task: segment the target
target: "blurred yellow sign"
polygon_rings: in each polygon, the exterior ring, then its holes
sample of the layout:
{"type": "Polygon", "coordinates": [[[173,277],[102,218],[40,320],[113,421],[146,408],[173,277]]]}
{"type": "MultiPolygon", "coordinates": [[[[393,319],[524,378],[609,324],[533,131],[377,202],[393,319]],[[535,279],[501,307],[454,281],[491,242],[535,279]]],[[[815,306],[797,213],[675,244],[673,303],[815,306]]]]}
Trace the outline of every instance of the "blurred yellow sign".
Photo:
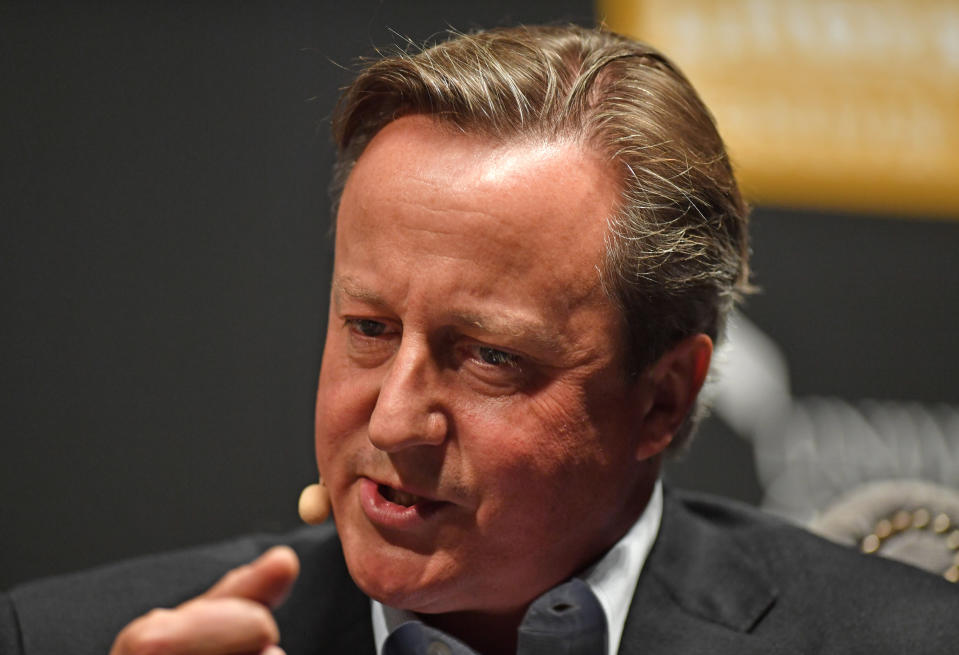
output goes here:
{"type": "Polygon", "coordinates": [[[611,30],[626,33],[660,48],[680,65],[713,111],[732,156],[745,194],[755,203],[959,218],[959,2],[930,0],[598,0],[599,16],[611,30]]]}

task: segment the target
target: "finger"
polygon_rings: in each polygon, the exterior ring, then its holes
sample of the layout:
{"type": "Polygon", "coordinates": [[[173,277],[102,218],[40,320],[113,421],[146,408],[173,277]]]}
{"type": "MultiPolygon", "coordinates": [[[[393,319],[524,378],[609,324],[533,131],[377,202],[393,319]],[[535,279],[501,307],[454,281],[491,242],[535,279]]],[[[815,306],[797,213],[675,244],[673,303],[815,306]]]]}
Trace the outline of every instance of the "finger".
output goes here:
{"type": "Polygon", "coordinates": [[[299,561],[294,551],[287,546],[276,546],[248,564],[230,571],[200,597],[211,599],[233,597],[249,599],[271,607],[280,603],[290,589],[299,572],[299,561]]]}
{"type": "Polygon", "coordinates": [[[174,610],[162,609],[154,610],[131,623],[120,633],[111,651],[111,655],[131,655],[139,653],[162,653],[172,655],[224,655],[243,652],[260,653],[279,642],[279,631],[270,611],[262,603],[242,598],[225,598],[211,599],[202,597],[187,602],[174,610]]]}

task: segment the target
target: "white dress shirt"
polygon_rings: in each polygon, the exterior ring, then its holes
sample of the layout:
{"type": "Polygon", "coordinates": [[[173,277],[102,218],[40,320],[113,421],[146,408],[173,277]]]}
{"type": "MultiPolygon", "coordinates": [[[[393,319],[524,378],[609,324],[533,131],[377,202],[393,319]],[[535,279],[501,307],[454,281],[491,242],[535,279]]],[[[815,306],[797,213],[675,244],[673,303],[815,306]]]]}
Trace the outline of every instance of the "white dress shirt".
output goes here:
{"type": "MultiPolygon", "coordinates": [[[[600,560],[577,576],[587,583],[597,597],[605,613],[608,631],[608,655],[616,655],[620,644],[627,615],[639,576],[658,533],[662,517],[663,505],[663,494],[661,481],[657,481],[650,499],[642,514],[630,529],[600,560]]],[[[420,620],[414,613],[386,606],[372,599],[371,604],[373,630],[378,655],[382,653],[383,644],[391,632],[406,622],[420,620]]]]}

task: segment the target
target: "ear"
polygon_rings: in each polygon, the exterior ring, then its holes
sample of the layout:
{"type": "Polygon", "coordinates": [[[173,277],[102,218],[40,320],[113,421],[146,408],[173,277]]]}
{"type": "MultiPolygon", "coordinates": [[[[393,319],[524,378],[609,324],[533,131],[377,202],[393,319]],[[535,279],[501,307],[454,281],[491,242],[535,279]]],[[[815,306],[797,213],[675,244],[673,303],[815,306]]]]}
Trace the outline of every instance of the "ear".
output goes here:
{"type": "Polygon", "coordinates": [[[637,384],[637,393],[642,394],[642,401],[636,405],[641,411],[636,458],[642,460],[656,456],[663,452],[670,443],[692,409],[707,375],[713,349],[713,342],[706,334],[696,334],[685,339],[664,354],[642,374],[641,379],[637,384]]]}

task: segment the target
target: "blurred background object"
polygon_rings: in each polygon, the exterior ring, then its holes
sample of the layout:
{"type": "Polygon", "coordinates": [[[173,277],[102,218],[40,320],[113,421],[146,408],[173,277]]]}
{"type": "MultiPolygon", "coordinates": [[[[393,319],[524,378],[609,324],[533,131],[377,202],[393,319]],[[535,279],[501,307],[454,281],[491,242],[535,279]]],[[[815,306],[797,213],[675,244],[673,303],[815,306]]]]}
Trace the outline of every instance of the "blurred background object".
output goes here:
{"type": "Polygon", "coordinates": [[[600,0],[599,12],[611,29],[636,36],[664,50],[683,68],[716,116],[737,166],[740,181],[752,201],[758,204],[931,216],[959,214],[959,3],[948,0],[600,0]]]}
{"type": "Polygon", "coordinates": [[[791,394],[788,365],[776,343],[742,315],[734,315],[730,323],[728,337],[719,354],[721,373],[704,392],[715,409],[715,416],[752,445],[759,481],[763,491],[762,507],[840,543],[861,548],[865,553],[877,553],[943,574],[953,582],[959,581],[959,406],[871,400],[851,402],[835,397],[794,398],[791,394]]]}
{"type": "MultiPolygon", "coordinates": [[[[0,588],[34,577],[254,531],[280,531],[295,526],[297,493],[316,477],[312,449],[312,407],[325,323],[329,260],[327,183],[333,153],[326,124],[338,90],[350,78],[356,57],[396,43],[441,37],[446,29],[551,21],[594,24],[596,8],[587,0],[461,2],[370,0],[342,3],[286,0],[275,2],[0,2],[0,227],[0,286],[4,307],[0,330],[0,588]]],[[[778,392],[739,419],[719,404],[684,460],[668,465],[672,482],[768,506],[803,522],[826,510],[793,473],[813,462],[900,475],[869,463],[875,453],[840,457],[828,435],[848,423],[819,418],[859,416],[869,425],[882,412],[908,427],[895,447],[911,462],[928,454],[922,435],[944,435],[934,458],[944,465],[956,458],[954,412],[959,403],[954,325],[959,324],[958,221],[954,190],[931,184],[956,166],[924,161],[930,184],[866,206],[855,200],[902,186],[832,166],[854,150],[834,139],[816,137],[821,176],[807,161],[801,174],[788,166],[815,140],[811,135],[750,168],[716,108],[756,208],[753,227],[755,281],[764,289],[744,307],[772,367],[748,369],[778,392]],[[803,184],[789,197],[761,185],[762,173],[803,184]],[[771,456],[773,445],[787,446],[804,434],[806,447],[771,456]],[[765,431],[781,440],[755,441],[760,422],[782,429],[765,431]],[[822,429],[798,432],[797,411],[822,429]]],[[[769,80],[748,74],[751,95],[788,89],[798,60],[769,80]]],[[[877,142],[862,166],[896,155],[912,162],[916,156],[888,140],[877,142]]],[[[917,67],[921,89],[957,89],[929,72],[941,64],[931,56],[917,67]]],[[[956,52],[954,13],[944,12],[931,33],[956,52]]],[[[714,102],[679,43],[660,43],[714,102]]],[[[955,117],[942,129],[916,110],[900,117],[910,130],[955,129],[955,117]]],[[[846,490],[809,478],[836,503],[846,490]]],[[[700,7],[715,27],[714,7],[741,7],[733,2],[700,7]]],[[[846,2],[865,19],[875,11],[860,3],[846,2]]],[[[735,379],[736,358],[729,355],[724,376],[735,379]]],[[[903,52],[885,64],[896,78],[903,52]]],[[[771,2],[772,11],[813,3],[771,2]]],[[[892,139],[889,128],[878,127],[875,140],[892,139]]],[[[825,99],[847,102],[843,89],[825,99]]],[[[677,16],[693,4],[675,2],[677,16]]]]}
{"type": "Polygon", "coordinates": [[[956,486],[945,486],[918,479],[896,479],[863,484],[847,493],[818,516],[810,525],[811,530],[840,543],[859,548],[865,553],[880,555],[908,563],[941,575],[951,582],[959,582],[959,494],[956,486]]]}

